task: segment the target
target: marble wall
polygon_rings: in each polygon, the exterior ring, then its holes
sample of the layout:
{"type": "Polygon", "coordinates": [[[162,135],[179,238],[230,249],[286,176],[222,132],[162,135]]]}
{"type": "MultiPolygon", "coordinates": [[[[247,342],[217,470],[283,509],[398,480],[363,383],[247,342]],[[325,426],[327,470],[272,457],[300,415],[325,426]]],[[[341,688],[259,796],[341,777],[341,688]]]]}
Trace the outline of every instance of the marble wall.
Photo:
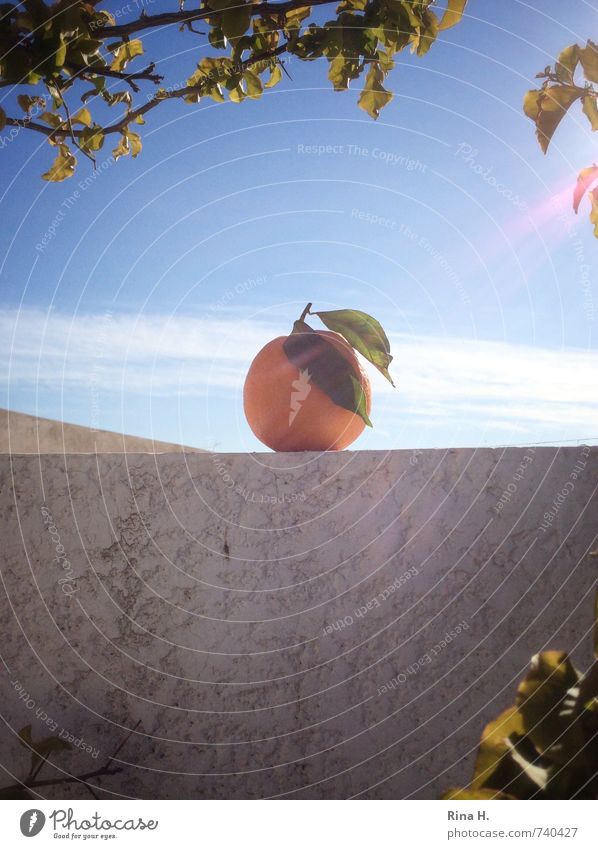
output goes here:
{"type": "MultiPolygon", "coordinates": [[[[55,775],[82,774],[99,767],[138,722],[116,759],[123,772],[94,780],[109,797],[206,798],[432,798],[467,779],[482,725],[508,704],[533,652],[550,647],[569,649],[581,668],[589,663],[597,561],[589,556],[597,538],[598,449],[581,446],[304,454],[204,454],[3,455],[0,460],[2,534],[1,651],[3,785],[26,773],[28,756],[14,732],[31,723],[34,740],[52,733],[71,739],[73,750],[55,755],[55,775]]],[[[85,797],[85,787],[64,785],[37,790],[47,798],[85,797]]]]}

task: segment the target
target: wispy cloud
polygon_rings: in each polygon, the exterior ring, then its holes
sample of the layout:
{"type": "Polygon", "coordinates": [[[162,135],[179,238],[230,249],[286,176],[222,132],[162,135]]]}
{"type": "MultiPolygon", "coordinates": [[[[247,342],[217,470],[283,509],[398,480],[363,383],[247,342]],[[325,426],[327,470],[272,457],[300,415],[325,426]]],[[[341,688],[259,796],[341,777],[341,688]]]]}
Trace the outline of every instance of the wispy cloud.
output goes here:
{"type": "MultiPolygon", "coordinates": [[[[286,329],[270,320],[243,321],[236,312],[223,310],[202,317],[104,314],[71,316],[29,309],[21,311],[0,310],[0,341],[4,383],[77,390],[91,387],[106,394],[180,395],[229,394],[240,391],[250,360],[265,342],[286,329]]],[[[393,368],[398,392],[370,368],[382,414],[390,420],[408,415],[411,422],[476,421],[498,428],[528,432],[536,426],[572,426],[583,436],[598,433],[598,352],[579,349],[552,349],[481,340],[390,334],[395,357],[393,368]]]]}

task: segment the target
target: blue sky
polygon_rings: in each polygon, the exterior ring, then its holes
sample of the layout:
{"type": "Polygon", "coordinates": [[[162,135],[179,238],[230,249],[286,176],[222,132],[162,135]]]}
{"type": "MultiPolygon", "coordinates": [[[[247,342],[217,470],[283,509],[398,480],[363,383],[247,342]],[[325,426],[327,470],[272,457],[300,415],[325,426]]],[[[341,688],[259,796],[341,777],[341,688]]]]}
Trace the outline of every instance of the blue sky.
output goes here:
{"type": "MultiPolygon", "coordinates": [[[[358,90],[334,94],[326,78],[326,62],[288,64],[289,79],[256,102],[186,105],[171,102],[151,113],[141,131],[145,148],[139,159],[112,161],[109,144],[99,155],[97,172],[83,159],[74,178],[57,186],[38,179],[52,159],[49,148],[37,134],[23,133],[0,149],[1,240],[0,329],[3,368],[1,405],[19,411],[223,451],[262,451],[243,418],[241,386],[251,359],[270,338],[287,333],[308,300],[321,309],[348,307],[369,311],[383,323],[392,342],[396,391],[374,374],[373,423],[354,448],[400,448],[550,442],[598,438],[596,323],[598,319],[597,244],[584,208],[575,219],[569,195],[578,170],[596,160],[596,140],[578,109],[559,128],[549,155],[544,158],[520,104],[534,77],[566,44],[598,36],[598,4],[586,2],[470,0],[466,21],[442,36],[423,60],[404,53],[389,80],[396,97],[375,123],[356,106],[358,90]]],[[[168,83],[181,84],[203,54],[214,53],[200,36],[179,36],[177,31],[148,33],[143,41],[168,83]]],[[[122,20],[138,15],[134,4],[111,2],[104,7],[123,10],[122,20]]],[[[149,14],[175,5],[156,1],[145,5],[149,14]]],[[[3,89],[3,106],[10,112],[11,94],[3,89]]]]}

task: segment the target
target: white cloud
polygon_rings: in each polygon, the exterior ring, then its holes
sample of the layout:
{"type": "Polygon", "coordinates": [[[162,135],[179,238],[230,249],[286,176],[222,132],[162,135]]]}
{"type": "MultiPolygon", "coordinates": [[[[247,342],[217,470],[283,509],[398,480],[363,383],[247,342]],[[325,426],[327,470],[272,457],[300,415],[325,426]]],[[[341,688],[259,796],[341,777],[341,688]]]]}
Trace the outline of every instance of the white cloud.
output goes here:
{"type": "MultiPolygon", "coordinates": [[[[29,309],[18,312],[0,309],[0,341],[5,382],[66,389],[91,389],[113,394],[196,395],[239,392],[250,360],[267,340],[286,331],[284,325],[265,320],[244,321],[236,311],[224,309],[204,316],[108,315],[79,315],[74,318],[57,312],[46,313],[29,309]]],[[[598,400],[597,396],[598,352],[579,349],[552,349],[480,340],[390,334],[395,358],[392,369],[398,390],[369,368],[384,417],[409,417],[410,423],[475,421],[492,427],[523,431],[534,426],[567,426],[579,430],[582,437],[598,434],[598,400]]]]}

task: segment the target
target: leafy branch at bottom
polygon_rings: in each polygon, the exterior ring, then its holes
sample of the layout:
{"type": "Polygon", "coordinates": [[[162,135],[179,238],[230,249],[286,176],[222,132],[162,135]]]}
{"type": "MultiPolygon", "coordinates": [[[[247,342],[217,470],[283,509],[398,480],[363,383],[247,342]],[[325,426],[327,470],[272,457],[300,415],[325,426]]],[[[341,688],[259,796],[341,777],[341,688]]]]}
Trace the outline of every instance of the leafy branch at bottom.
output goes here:
{"type": "Polygon", "coordinates": [[[544,651],[533,656],[528,673],[518,687],[516,702],[485,727],[478,750],[472,782],[467,788],[449,790],[442,798],[450,800],[515,799],[598,799],[598,594],[595,603],[594,650],[595,659],[585,674],[581,674],[573,665],[567,654],[561,651],[544,651]]]}

